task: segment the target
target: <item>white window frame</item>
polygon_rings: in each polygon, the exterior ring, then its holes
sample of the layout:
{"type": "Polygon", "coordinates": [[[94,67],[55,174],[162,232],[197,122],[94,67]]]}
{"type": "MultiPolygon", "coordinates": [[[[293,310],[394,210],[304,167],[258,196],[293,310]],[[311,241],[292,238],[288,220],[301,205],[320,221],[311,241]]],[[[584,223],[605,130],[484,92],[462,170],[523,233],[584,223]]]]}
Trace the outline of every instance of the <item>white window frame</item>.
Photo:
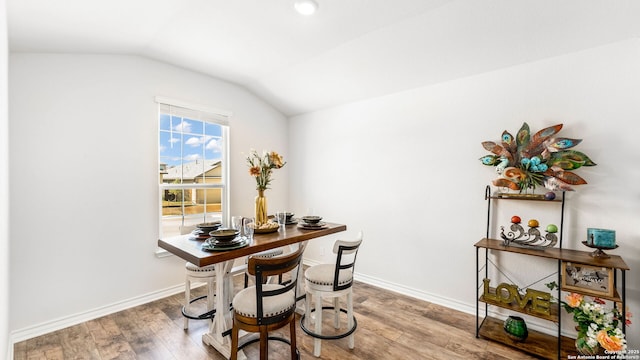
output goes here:
{"type": "MultiPolygon", "coordinates": [[[[159,183],[158,194],[159,237],[163,239],[163,216],[162,201],[165,190],[208,189],[221,189],[221,210],[223,223],[229,223],[230,211],[230,183],[229,154],[230,150],[229,139],[229,124],[232,112],[208,106],[160,96],[156,96],[155,100],[158,105],[157,120],[162,113],[169,113],[163,109],[171,106],[172,112],[184,113],[195,119],[220,125],[222,129],[223,148],[223,152],[221,160],[222,174],[222,178],[220,183],[179,184],[159,183]]],[[[169,253],[160,250],[156,253],[159,255],[165,255],[169,253]]],[[[160,165],[160,153],[158,148],[158,155],[157,160],[160,165]]],[[[158,136],[161,129],[157,128],[158,136]]]]}

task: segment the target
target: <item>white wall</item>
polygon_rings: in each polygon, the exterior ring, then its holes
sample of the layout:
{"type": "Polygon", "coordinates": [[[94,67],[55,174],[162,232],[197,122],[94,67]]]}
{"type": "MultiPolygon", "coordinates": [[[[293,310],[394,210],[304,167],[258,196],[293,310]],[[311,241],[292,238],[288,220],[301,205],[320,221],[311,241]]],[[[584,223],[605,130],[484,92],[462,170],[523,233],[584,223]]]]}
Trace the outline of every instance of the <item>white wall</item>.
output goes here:
{"type": "MultiPolygon", "coordinates": [[[[255,184],[248,175],[243,154],[251,148],[278,150],[288,157],[286,117],[240,87],[196,73],[138,57],[89,55],[14,54],[9,58],[10,145],[11,305],[10,326],[16,340],[34,335],[48,327],[55,328],[65,321],[81,320],[98,312],[149,300],[184,284],[184,262],[174,257],[158,259],[154,254],[158,237],[157,182],[157,109],[153,96],[160,95],[231,111],[231,214],[252,215],[255,184]]],[[[272,189],[267,194],[272,207],[287,204],[288,166],[276,173],[272,189]]]]}
{"type": "MultiPolygon", "coordinates": [[[[6,4],[4,0],[0,0],[0,119],[0,199],[9,199],[9,163],[8,165],[9,154],[8,109],[8,96],[7,92],[8,88],[8,60],[6,18],[6,4]]],[[[9,326],[8,322],[9,310],[9,207],[8,201],[2,201],[0,207],[0,356],[10,353],[9,344],[9,326]]]]}
{"type": "MultiPolygon", "coordinates": [[[[484,188],[494,177],[493,169],[480,164],[478,159],[487,153],[480,144],[486,140],[499,141],[503,129],[515,133],[525,121],[534,131],[563,122],[562,136],[585,139],[576,149],[587,153],[598,165],[576,171],[589,182],[568,195],[565,230],[565,247],[589,251],[579,243],[585,239],[587,226],[616,229],[619,249],[610,253],[622,255],[631,269],[627,277],[629,307],[637,314],[640,307],[640,238],[637,219],[640,212],[638,119],[640,115],[638,88],[640,81],[640,40],[636,38],[601,47],[514,67],[290,118],[290,190],[291,208],[300,210],[313,206],[329,220],[347,223],[351,233],[363,228],[365,237],[356,269],[362,279],[448,306],[475,313],[475,253],[473,244],[485,236],[486,210],[484,188]]],[[[555,264],[521,259],[506,270],[525,286],[528,280],[554,271],[555,264]]],[[[325,260],[331,239],[310,242],[306,256],[317,261],[325,260]]],[[[629,348],[640,349],[640,320],[636,319],[628,332],[629,348]]],[[[523,206],[511,210],[525,218],[549,216],[546,212],[523,206]]],[[[507,225],[512,214],[508,211],[495,223],[507,225]]],[[[565,317],[564,325],[570,325],[570,318],[565,317]]]]}

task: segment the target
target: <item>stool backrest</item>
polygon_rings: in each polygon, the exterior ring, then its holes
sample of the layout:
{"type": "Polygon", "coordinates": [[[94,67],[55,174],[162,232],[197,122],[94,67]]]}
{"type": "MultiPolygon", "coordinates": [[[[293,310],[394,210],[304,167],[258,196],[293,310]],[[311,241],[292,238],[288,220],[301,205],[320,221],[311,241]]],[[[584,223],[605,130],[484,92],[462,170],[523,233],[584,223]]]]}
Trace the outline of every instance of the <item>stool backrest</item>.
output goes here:
{"type": "Polygon", "coordinates": [[[304,246],[300,246],[298,250],[286,255],[267,258],[258,256],[249,258],[248,263],[248,273],[255,276],[256,290],[257,320],[259,325],[263,325],[280,322],[295,310],[295,299],[297,299],[297,291],[298,271],[304,250],[304,246]],[[269,297],[273,297],[287,292],[293,289],[293,299],[294,305],[291,310],[276,316],[264,317],[264,303],[269,297]],[[291,280],[284,283],[280,288],[269,290],[264,289],[268,277],[282,275],[287,273],[291,274],[291,280]]]}
{"type": "Polygon", "coordinates": [[[334,243],[333,252],[337,254],[337,258],[334,273],[333,290],[337,291],[346,289],[352,286],[353,282],[353,276],[355,268],[355,264],[358,250],[363,238],[363,234],[361,230],[358,234],[356,241],[347,241],[339,240],[334,243]],[[343,271],[351,271],[351,275],[350,279],[347,283],[339,284],[340,272],[343,271]]]}

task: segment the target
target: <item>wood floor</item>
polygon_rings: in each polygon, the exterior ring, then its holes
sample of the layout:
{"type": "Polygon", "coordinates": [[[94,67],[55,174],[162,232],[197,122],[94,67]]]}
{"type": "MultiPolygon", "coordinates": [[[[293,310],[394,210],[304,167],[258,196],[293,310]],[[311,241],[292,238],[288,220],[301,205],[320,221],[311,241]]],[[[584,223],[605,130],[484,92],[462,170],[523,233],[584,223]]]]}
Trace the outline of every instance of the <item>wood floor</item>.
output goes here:
{"type": "MultiPolygon", "coordinates": [[[[396,359],[484,359],[491,360],[534,359],[525,354],[493,342],[475,338],[475,317],[433,304],[357,282],[354,286],[354,306],[358,327],[355,333],[355,350],[348,349],[347,340],[323,341],[321,359],[349,360],[396,359]]],[[[225,359],[217,351],[202,342],[201,337],[208,328],[208,320],[190,321],[189,331],[183,330],[183,319],[180,310],[184,294],[179,294],[15,344],[14,360],[54,359],[225,359]]],[[[298,322],[297,339],[301,359],[313,359],[313,340],[301,330],[298,322]]],[[[288,359],[288,345],[270,341],[270,359],[288,359]]],[[[258,344],[252,344],[244,350],[249,359],[258,359],[258,344]]],[[[288,331],[282,331],[282,336],[288,338],[288,331]]],[[[329,329],[332,325],[328,324],[324,328],[329,329]]]]}

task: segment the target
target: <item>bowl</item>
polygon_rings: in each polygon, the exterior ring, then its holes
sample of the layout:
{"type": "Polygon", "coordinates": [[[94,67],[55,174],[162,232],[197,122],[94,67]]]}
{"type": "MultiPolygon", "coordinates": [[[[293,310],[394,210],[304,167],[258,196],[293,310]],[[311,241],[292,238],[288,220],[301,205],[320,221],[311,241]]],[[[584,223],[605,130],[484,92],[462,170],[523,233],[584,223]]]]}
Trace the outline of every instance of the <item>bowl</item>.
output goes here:
{"type": "Polygon", "coordinates": [[[286,216],[286,220],[287,222],[291,222],[292,219],[294,215],[294,213],[288,212],[286,212],[285,215],[286,216]]]}
{"type": "Polygon", "coordinates": [[[201,230],[205,232],[210,232],[218,229],[221,225],[222,224],[218,221],[214,221],[216,222],[209,222],[197,224],[196,227],[201,230]]]}
{"type": "Polygon", "coordinates": [[[302,219],[305,222],[311,224],[315,224],[319,223],[322,219],[322,217],[318,216],[303,216],[302,219]]]}
{"type": "Polygon", "coordinates": [[[220,229],[213,231],[210,232],[209,235],[218,241],[229,241],[234,239],[238,236],[239,232],[240,231],[236,229],[226,228],[224,229],[220,229]]]}

